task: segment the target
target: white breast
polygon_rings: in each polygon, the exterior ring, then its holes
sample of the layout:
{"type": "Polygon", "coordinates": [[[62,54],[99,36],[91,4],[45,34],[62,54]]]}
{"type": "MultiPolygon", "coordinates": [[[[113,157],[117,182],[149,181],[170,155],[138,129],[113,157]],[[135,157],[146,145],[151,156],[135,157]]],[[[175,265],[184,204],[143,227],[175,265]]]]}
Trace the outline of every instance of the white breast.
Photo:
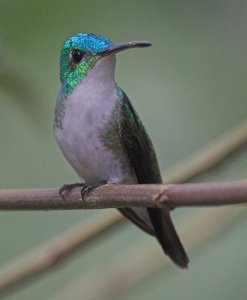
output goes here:
{"type": "Polygon", "coordinates": [[[55,128],[55,134],[57,141],[65,156],[80,177],[87,182],[93,182],[98,180],[105,179],[114,182],[136,182],[130,167],[123,169],[122,162],[116,158],[113,152],[105,146],[100,136],[109,123],[112,117],[113,109],[115,108],[117,97],[114,78],[114,61],[111,62],[106,60],[113,59],[108,57],[100,60],[95,66],[67,98],[64,103],[64,115],[61,128],[55,128]],[[112,73],[109,69],[109,65],[113,69],[112,73]]]}

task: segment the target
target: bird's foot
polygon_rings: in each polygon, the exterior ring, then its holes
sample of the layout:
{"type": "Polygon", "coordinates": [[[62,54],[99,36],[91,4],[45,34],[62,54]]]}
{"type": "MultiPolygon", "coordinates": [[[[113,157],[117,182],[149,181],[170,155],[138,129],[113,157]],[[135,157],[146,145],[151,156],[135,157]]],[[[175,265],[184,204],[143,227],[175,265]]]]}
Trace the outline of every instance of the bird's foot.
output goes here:
{"type": "Polygon", "coordinates": [[[101,180],[96,182],[85,184],[84,184],[81,190],[81,193],[82,201],[86,195],[94,189],[102,185],[104,185],[108,183],[108,181],[106,180],[101,180]]]}
{"type": "Polygon", "coordinates": [[[84,183],[75,183],[73,184],[64,184],[59,190],[59,194],[61,198],[65,201],[66,199],[67,194],[73,189],[77,187],[82,187],[82,190],[86,184],[84,183]]]}

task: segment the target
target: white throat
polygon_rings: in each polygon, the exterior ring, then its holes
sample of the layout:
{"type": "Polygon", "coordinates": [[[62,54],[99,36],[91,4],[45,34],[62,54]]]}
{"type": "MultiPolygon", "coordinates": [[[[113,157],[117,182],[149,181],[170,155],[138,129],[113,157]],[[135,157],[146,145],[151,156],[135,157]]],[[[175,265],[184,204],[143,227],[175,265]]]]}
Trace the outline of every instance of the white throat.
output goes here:
{"type": "Polygon", "coordinates": [[[112,111],[116,104],[117,98],[116,89],[116,85],[114,77],[115,61],[115,56],[108,56],[99,60],[92,69],[89,70],[85,78],[82,80],[68,97],[65,104],[65,117],[69,110],[82,122],[85,122],[85,125],[89,124],[94,124],[94,126],[100,127],[104,126],[104,123],[111,117],[112,111]]]}
{"type": "MultiPolygon", "coordinates": [[[[100,59],[95,65],[95,66],[88,70],[86,77],[79,82],[77,86],[69,97],[77,97],[77,96],[89,99],[93,98],[98,95],[101,95],[102,99],[108,99],[104,97],[106,93],[115,89],[115,80],[114,76],[115,68],[115,56],[107,56],[100,59]]],[[[88,102],[89,100],[84,99],[88,102]]]]}

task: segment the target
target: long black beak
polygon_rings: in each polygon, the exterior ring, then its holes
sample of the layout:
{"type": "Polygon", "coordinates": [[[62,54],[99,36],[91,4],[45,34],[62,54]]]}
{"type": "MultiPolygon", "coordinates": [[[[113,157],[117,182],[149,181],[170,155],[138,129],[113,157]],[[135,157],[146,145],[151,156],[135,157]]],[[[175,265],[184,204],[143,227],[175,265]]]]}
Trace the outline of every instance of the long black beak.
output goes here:
{"type": "Polygon", "coordinates": [[[152,45],[150,42],[146,41],[130,41],[132,42],[127,42],[119,44],[114,44],[109,47],[106,49],[96,54],[104,57],[105,56],[118,53],[119,52],[132,48],[135,48],[140,47],[138,48],[148,47],[152,45]]]}

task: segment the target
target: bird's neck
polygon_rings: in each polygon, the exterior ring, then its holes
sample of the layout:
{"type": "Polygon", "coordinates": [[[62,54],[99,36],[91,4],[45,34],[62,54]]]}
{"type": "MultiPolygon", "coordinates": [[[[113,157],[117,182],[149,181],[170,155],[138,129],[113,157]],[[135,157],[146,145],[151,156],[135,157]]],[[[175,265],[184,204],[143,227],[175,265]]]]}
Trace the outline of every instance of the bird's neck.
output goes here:
{"type": "Polygon", "coordinates": [[[115,56],[108,56],[99,60],[93,68],[89,70],[86,77],[82,80],[81,80],[70,94],[65,94],[63,85],[57,101],[56,108],[56,116],[55,125],[62,118],[64,114],[64,110],[67,104],[65,103],[70,103],[78,108],[85,109],[95,109],[99,110],[110,109],[118,100],[121,96],[121,91],[116,84],[114,76],[115,64],[115,56]]]}
{"type": "Polygon", "coordinates": [[[75,97],[79,96],[85,98],[91,99],[93,97],[102,97],[102,101],[107,100],[107,94],[112,93],[116,86],[114,73],[115,71],[115,57],[109,56],[110,57],[105,57],[99,60],[95,66],[89,70],[86,77],[80,82],[78,84],[71,95],[71,97],[75,97]]]}
{"type": "Polygon", "coordinates": [[[66,81],[62,83],[61,89],[56,102],[56,106],[55,113],[57,117],[60,114],[64,107],[65,102],[70,99],[77,95],[80,91],[86,95],[84,96],[95,94],[95,93],[100,94],[105,94],[106,90],[110,90],[115,88],[116,86],[114,74],[115,72],[115,55],[109,56],[104,57],[97,61],[97,62],[92,68],[88,70],[87,75],[81,80],[77,84],[72,91],[67,88],[68,83],[66,81]]]}

